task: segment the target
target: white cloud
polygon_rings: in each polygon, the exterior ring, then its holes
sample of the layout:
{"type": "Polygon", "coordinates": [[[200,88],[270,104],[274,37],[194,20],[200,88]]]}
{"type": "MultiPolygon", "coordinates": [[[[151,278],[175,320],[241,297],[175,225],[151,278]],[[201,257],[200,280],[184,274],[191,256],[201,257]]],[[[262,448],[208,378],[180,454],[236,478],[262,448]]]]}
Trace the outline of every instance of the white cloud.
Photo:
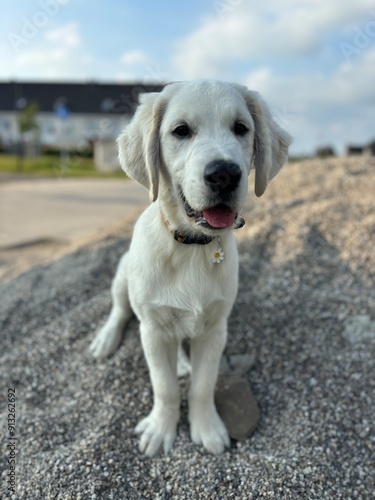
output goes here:
{"type": "Polygon", "coordinates": [[[355,60],[351,63],[344,62],[333,72],[329,74],[322,72],[305,72],[294,76],[286,75],[279,75],[268,67],[263,67],[247,75],[244,82],[249,88],[258,90],[270,105],[272,112],[279,123],[292,133],[296,140],[291,151],[311,151],[321,143],[337,144],[342,152],[344,144],[353,140],[360,143],[365,143],[370,140],[375,133],[372,116],[375,112],[375,93],[373,83],[375,79],[375,47],[370,51],[364,52],[355,60]]]}
{"type": "Polygon", "coordinates": [[[48,41],[60,44],[69,47],[78,47],[81,43],[81,38],[79,32],[79,26],[75,23],[69,23],[58,28],[47,31],[45,36],[48,41]]]}
{"type": "Polygon", "coordinates": [[[143,65],[148,63],[149,61],[149,57],[143,50],[137,49],[134,50],[130,51],[124,53],[121,57],[121,62],[126,65],[143,65]]]}
{"type": "Polygon", "coordinates": [[[361,104],[375,103],[375,93],[374,89],[375,75],[375,48],[362,53],[362,55],[352,62],[342,64],[339,69],[333,80],[331,90],[332,98],[344,105],[349,102],[360,105],[361,104]]]}
{"type": "Polygon", "coordinates": [[[289,105],[293,103],[301,109],[305,106],[313,105],[358,105],[370,102],[374,102],[375,94],[373,82],[375,81],[375,48],[370,51],[364,52],[358,59],[351,63],[344,62],[334,71],[330,75],[323,71],[317,72],[307,72],[294,75],[279,75],[267,67],[262,67],[247,75],[244,82],[248,87],[260,91],[270,101],[283,99],[289,105]]]}
{"type": "Polygon", "coordinates": [[[9,78],[10,74],[12,78],[23,79],[36,79],[40,80],[47,79],[52,80],[72,78],[77,79],[89,79],[95,74],[94,67],[95,61],[91,59],[83,46],[79,26],[75,23],[69,23],[47,31],[40,30],[31,39],[26,39],[15,48],[11,44],[0,46],[0,58],[2,62],[0,69],[0,78],[9,78]]]}
{"type": "Polygon", "coordinates": [[[326,35],[334,29],[343,29],[360,21],[371,17],[372,0],[350,0],[344,3],[338,0],[311,0],[303,2],[292,0],[277,3],[276,0],[266,0],[255,6],[255,2],[246,2],[234,0],[216,0],[213,5],[217,13],[205,20],[198,29],[177,43],[173,61],[176,70],[182,78],[211,77],[222,75],[226,65],[236,60],[245,60],[249,58],[260,60],[266,56],[288,56],[310,54],[318,51],[326,35]]]}
{"type": "Polygon", "coordinates": [[[117,73],[115,77],[115,81],[119,83],[125,83],[134,82],[138,82],[139,80],[139,76],[138,74],[133,72],[128,72],[122,71],[118,73],[117,73]]]}
{"type": "Polygon", "coordinates": [[[123,53],[120,59],[121,66],[119,71],[115,76],[116,81],[125,82],[132,82],[137,81],[145,85],[149,84],[152,85],[165,83],[171,80],[171,77],[168,71],[160,65],[149,55],[144,51],[140,49],[136,49],[123,53]]]}

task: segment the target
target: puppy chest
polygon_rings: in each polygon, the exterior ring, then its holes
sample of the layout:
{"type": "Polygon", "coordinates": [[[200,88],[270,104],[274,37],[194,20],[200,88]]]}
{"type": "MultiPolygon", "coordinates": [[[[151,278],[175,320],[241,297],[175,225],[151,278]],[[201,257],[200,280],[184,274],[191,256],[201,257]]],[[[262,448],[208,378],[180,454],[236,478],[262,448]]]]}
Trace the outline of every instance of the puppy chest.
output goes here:
{"type": "Polygon", "coordinates": [[[201,312],[192,312],[186,311],[176,308],[162,308],[159,312],[158,316],[159,316],[160,325],[165,333],[179,339],[188,338],[193,338],[200,335],[216,322],[220,317],[222,313],[218,312],[223,308],[218,308],[213,305],[211,310],[205,310],[201,312]]]}
{"type": "Polygon", "coordinates": [[[190,312],[183,311],[179,309],[175,308],[169,308],[168,314],[169,320],[169,327],[177,338],[182,338],[187,337],[192,338],[201,334],[205,327],[205,314],[201,313],[196,315],[190,312]]]}

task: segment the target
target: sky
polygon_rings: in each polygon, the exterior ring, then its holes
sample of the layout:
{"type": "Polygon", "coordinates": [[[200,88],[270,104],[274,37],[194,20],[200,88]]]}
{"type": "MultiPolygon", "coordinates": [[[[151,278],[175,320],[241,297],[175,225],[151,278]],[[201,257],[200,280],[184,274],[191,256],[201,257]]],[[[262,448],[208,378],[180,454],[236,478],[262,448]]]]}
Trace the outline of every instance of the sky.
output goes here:
{"type": "Polygon", "coordinates": [[[131,2],[127,0],[19,0],[15,2],[0,0],[0,81],[87,81],[148,84],[200,78],[211,78],[241,83],[260,92],[268,104],[277,122],[295,137],[290,154],[297,155],[313,154],[317,147],[330,145],[341,155],[348,144],[363,145],[375,139],[375,3],[371,0],[194,0],[188,2],[139,0],[131,2]]]}

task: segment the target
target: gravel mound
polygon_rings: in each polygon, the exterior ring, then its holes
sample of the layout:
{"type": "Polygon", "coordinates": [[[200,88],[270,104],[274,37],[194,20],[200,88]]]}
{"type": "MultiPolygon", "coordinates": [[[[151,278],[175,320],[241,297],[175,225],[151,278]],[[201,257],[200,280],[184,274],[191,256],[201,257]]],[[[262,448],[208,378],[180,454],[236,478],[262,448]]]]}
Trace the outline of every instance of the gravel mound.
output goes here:
{"type": "Polygon", "coordinates": [[[119,258],[129,245],[130,235],[116,233],[85,246],[47,266],[36,267],[0,287],[0,371],[3,389],[0,395],[0,430],[4,453],[0,457],[3,497],[7,495],[9,473],[8,388],[15,388],[16,398],[16,492],[13,499],[200,499],[225,498],[328,499],[373,499],[374,459],[374,343],[375,335],[374,250],[375,228],[374,198],[375,188],[375,159],[360,158],[317,160],[288,165],[259,201],[252,195],[244,214],[246,226],[237,232],[240,252],[240,285],[238,298],[230,320],[227,354],[253,354],[256,360],[248,376],[261,411],[259,426],[250,439],[232,443],[232,447],[219,457],[210,455],[189,440],[186,403],[188,380],[181,380],[182,416],[174,448],[169,455],[148,459],[139,454],[133,427],[151,408],[152,400],[150,381],[140,345],[136,319],[129,325],[121,348],[105,363],[95,363],[90,357],[87,349],[97,329],[103,324],[110,307],[109,287],[119,258]]]}

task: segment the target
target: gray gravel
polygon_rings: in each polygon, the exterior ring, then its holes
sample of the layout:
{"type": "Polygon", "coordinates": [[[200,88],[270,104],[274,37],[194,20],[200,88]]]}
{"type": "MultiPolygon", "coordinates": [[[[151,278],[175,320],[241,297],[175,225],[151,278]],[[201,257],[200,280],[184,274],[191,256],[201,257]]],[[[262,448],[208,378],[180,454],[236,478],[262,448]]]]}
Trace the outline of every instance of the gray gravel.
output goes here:
{"type": "Polygon", "coordinates": [[[261,498],[288,499],[374,499],[374,347],[375,331],[374,312],[375,160],[368,158],[344,160],[311,161],[287,166],[262,199],[252,199],[244,215],[248,225],[238,231],[241,264],[239,296],[230,320],[227,354],[253,354],[256,360],[248,376],[261,411],[260,425],[250,439],[233,444],[222,456],[211,456],[189,440],[186,403],[188,380],[182,380],[182,416],[175,445],[170,455],[148,459],[139,454],[133,429],[138,420],[151,409],[151,386],[140,345],[136,320],[131,322],[120,350],[104,364],[91,361],[88,346],[110,309],[109,287],[119,257],[127,247],[130,239],[117,234],[83,248],[47,266],[36,267],[12,281],[0,285],[1,377],[2,382],[0,428],[3,451],[0,461],[4,494],[9,469],[5,444],[7,436],[7,388],[15,386],[17,424],[16,499],[164,499],[261,498]]]}

